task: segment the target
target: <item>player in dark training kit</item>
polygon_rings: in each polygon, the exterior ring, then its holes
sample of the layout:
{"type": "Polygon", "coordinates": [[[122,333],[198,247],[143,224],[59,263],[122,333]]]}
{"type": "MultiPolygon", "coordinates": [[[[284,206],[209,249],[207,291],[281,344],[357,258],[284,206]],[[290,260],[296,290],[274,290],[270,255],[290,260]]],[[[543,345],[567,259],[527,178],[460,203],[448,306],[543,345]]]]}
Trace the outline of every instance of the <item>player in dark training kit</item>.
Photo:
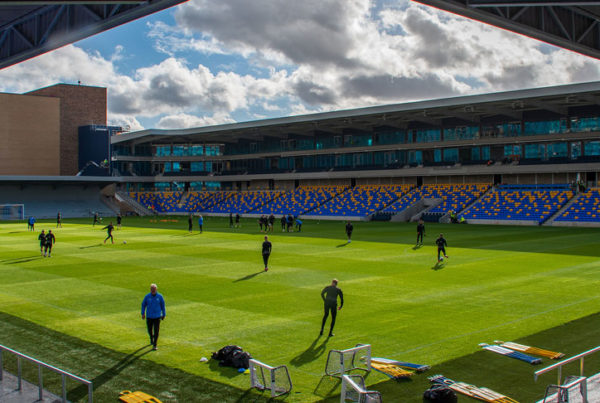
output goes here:
{"type": "Polygon", "coordinates": [[[449,258],[447,257],[445,248],[447,245],[447,243],[441,232],[440,235],[437,239],[436,242],[438,250],[438,261],[441,261],[440,254],[443,254],[445,258],[449,258]]]}
{"type": "Polygon", "coordinates": [[[114,231],[114,225],[113,227],[112,222],[110,222],[109,225],[105,226],[106,227],[102,228],[107,230],[107,237],[104,241],[105,244],[107,240],[110,239],[112,244],[114,244],[114,240],[112,234],[113,229],[114,231]]]}
{"type": "Polygon", "coordinates": [[[57,227],[61,227],[62,229],[62,216],[60,212],[58,212],[57,217],[57,227]]]}
{"type": "Polygon", "coordinates": [[[351,242],[351,238],[353,230],[353,226],[351,222],[349,221],[348,221],[345,227],[345,230],[348,238],[347,242],[349,243],[351,242]]]}
{"type": "Polygon", "coordinates": [[[55,237],[53,233],[49,230],[45,237],[46,238],[44,248],[44,256],[51,257],[51,253],[53,245],[55,242],[55,237]]]}
{"type": "Polygon", "coordinates": [[[425,233],[425,226],[423,220],[419,220],[417,227],[417,240],[416,245],[423,245],[423,237],[425,233]]]}
{"type": "Polygon", "coordinates": [[[322,320],[322,324],[320,332],[322,336],[325,324],[330,312],[332,317],[329,334],[329,338],[330,337],[334,336],[333,331],[336,319],[337,311],[342,309],[344,303],[342,290],[337,287],[338,281],[337,279],[333,279],[331,285],[324,288],[321,293],[321,296],[324,302],[324,315],[322,320]],[[337,301],[338,295],[340,298],[340,307],[337,306],[337,301]]]}
{"type": "Polygon", "coordinates": [[[43,250],[45,246],[46,242],[46,235],[44,230],[43,229],[38,237],[39,242],[40,240],[40,254],[43,255],[43,250]]]}
{"type": "Polygon", "coordinates": [[[99,215],[97,212],[95,212],[93,218],[93,226],[95,226],[97,222],[98,223],[100,222],[99,215]]]}
{"type": "Polygon", "coordinates": [[[262,245],[262,253],[265,269],[264,267],[264,271],[268,271],[268,262],[271,252],[272,248],[272,244],[268,240],[268,236],[264,236],[264,241],[262,245]]]}

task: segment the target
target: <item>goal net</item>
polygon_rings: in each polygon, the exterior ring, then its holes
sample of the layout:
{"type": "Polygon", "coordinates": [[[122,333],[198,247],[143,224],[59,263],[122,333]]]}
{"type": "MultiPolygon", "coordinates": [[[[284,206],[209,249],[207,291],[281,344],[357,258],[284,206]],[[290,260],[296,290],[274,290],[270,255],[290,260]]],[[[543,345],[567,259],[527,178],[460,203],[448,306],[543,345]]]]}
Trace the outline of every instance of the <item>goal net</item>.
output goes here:
{"type": "Polygon", "coordinates": [[[0,204],[0,220],[23,220],[25,212],[24,211],[24,204],[0,204]]]}
{"type": "Polygon", "coordinates": [[[368,372],[371,370],[370,359],[371,361],[371,346],[368,344],[359,344],[356,347],[344,350],[330,350],[327,359],[325,373],[331,376],[340,376],[351,370],[362,370],[368,372]]]}
{"type": "Polygon", "coordinates": [[[254,359],[250,359],[249,363],[251,387],[256,388],[262,391],[267,390],[271,390],[271,397],[276,397],[290,392],[292,388],[292,382],[287,368],[284,364],[275,368],[254,359]]]}
{"type": "Polygon", "coordinates": [[[382,403],[382,398],[380,392],[376,391],[370,391],[366,390],[363,377],[359,375],[345,375],[342,376],[341,397],[340,401],[344,402],[348,401],[362,403],[382,403]]]}

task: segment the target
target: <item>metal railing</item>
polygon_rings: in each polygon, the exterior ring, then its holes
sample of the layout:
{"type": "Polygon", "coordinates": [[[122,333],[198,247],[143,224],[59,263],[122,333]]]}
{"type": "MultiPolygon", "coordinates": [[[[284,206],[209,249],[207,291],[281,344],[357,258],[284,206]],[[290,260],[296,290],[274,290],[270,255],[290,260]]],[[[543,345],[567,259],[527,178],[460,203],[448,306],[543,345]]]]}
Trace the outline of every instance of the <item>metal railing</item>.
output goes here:
{"type": "Polygon", "coordinates": [[[38,366],[38,378],[39,400],[43,400],[43,384],[42,367],[61,375],[62,385],[62,402],[67,403],[66,377],[70,378],[87,386],[88,390],[88,402],[93,403],[93,386],[92,382],[45,363],[21,353],[0,344],[0,382],[3,378],[3,373],[4,369],[3,364],[3,354],[5,351],[16,356],[17,362],[17,374],[18,390],[22,390],[22,367],[21,363],[22,359],[30,362],[38,366]]]}
{"type": "Polygon", "coordinates": [[[589,350],[567,359],[563,360],[545,368],[539,370],[534,373],[534,380],[537,382],[538,376],[549,372],[555,369],[558,369],[558,376],[557,385],[561,385],[562,377],[562,367],[565,365],[578,360],[580,361],[580,377],[584,377],[584,369],[585,357],[594,353],[600,351],[600,346],[594,348],[589,350]]]}

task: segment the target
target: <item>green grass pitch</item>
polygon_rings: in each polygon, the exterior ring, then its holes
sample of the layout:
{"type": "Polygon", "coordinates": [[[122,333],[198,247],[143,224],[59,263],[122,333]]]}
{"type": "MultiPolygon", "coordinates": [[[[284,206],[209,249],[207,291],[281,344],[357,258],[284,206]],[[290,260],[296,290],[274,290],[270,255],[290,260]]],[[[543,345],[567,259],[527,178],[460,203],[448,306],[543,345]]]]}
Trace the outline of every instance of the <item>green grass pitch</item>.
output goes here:
{"type": "MultiPolygon", "coordinates": [[[[114,401],[120,389],[143,390],[166,402],[257,401],[268,395],[249,390],[249,376],[199,359],[228,344],[238,344],[256,358],[272,365],[288,365],[294,386],[287,402],[338,401],[339,385],[335,379],[322,378],[328,350],[349,348],[358,343],[371,343],[373,355],[431,365],[433,369],[408,381],[396,382],[376,372],[366,376],[369,388],[381,391],[386,401],[420,402],[429,376],[440,372],[449,378],[491,388],[524,403],[543,397],[545,386],[555,381],[555,374],[533,382],[533,371],[551,363],[547,359],[538,367],[480,350],[478,343],[496,340],[517,341],[573,355],[599,344],[600,231],[596,229],[428,224],[424,247],[415,248],[415,224],[356,222],[352,243],[346,244],[343,222],[305,221],[301,233],[282,233],[279,224],[270,236],[273,246],[269,272],[264,273],[260,251],[262,239],[256,220],[244,219],[240,229],[229,229],[227,219],[205,218],[204,233],[187,233],[187,219],[125,218],[123,228],[114,232],[115,245],[102,244],[106,232],[88,220],[65,220],[63,228],[55,228],[55,222],[37,222],[35,233],[27,232],[25,223],[0,222],[0,343],[94,381],[96,402],[114,401]],[[167,303],[167,319],[162,323],[158,352],[149,351],[145,322],[140,319],[140,302],[154,281],[167,303]],[[332,338],[318,337],[323,306],[319,293],[335,276],[346,298],[332,338]],[[41,258],[37,238],[40,229],[52,229],[57,239],[52,258],[41,258]],[[446,235],[449,259],[438,265],[433,241],[441,231],[446,235]]],[[[86,392],[69,382],[69,399],[84,402],[86,392]]],[[[600,372],[599,360],[593,357],[585,363],[589,373],[600,372]]],[[[57,384],[48,374],[46,384],[58,393],[57,384]]],[[[577,366],[567,369],[565,374],[575,373],[577,366]]],[[[5,367],[15,364],[6,356],[5,367]]]]}

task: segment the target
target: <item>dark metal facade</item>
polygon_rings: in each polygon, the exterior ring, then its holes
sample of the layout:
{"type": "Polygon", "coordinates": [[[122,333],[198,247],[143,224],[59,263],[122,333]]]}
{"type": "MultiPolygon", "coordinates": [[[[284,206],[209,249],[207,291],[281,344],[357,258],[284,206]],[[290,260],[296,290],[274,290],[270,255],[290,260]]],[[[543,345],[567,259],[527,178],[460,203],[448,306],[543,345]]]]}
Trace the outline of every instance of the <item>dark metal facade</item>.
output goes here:
{"type": "Polygon", "coordinates": [[[7,5],[0,3],[0,69],[39,55],[49,51],[150,14],[181,3],[188,0],[149,0],[142,2],[124,1],[120,4],[110,0],[105,3],[93,2],[81,2],[77,5],[72,2],[61,2],[53,4],[40,5],[41,2],[23,2],[23,6],[12,2],[7,5]]]}
{"type": "Polygon", "coordinates": [[[595,58],[600,58],[600,1],[584,0],[557,0],[553,1],[543,0],[419,0],[419,2],[428,5],[458,14],[527,36],[595,58]]]}

